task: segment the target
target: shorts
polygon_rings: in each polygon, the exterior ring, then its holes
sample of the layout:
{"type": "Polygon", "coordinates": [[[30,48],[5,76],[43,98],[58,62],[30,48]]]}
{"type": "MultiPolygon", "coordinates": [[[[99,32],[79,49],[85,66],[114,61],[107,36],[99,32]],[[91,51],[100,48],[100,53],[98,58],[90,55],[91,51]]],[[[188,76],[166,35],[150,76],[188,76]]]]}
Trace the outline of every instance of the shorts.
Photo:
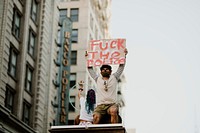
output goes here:
{"type": "Polygon", "coordinates": [[[118,110],[118,104],[113,103],[111,104],[102,104],[97,106],[94,111],[94,115],[96,113],[103,115],[104,115],[108,114],[108,110],[112,105],[112,107],[116,107],[118,110]]]}
{"type": "Polygon", "coordinates": [[[80,125],[84,125],[85,126],[93,124],[90,122],[83,121],[78,124],[80,125]]]}

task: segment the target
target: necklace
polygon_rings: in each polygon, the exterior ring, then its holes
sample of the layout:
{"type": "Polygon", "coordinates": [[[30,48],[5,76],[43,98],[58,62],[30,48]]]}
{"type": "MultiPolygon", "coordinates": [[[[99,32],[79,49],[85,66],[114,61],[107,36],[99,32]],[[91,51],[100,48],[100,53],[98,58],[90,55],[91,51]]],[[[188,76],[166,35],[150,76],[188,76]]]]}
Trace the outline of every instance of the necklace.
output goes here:
{"type": "Polygon", "coordinates": [[[108,85],[106,80],[104,80],[104,86],[105,86],[104,90],[107,91],[108,91],[108,85]]]}

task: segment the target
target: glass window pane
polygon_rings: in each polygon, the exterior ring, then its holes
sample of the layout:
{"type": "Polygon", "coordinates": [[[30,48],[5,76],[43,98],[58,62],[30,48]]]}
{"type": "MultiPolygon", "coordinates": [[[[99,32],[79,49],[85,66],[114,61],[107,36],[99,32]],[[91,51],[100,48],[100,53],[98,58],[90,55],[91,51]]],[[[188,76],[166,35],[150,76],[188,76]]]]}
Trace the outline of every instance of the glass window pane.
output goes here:
{"type": "Polygon", "coordinates": [[[16,73],[17,61],[17,53],[11,45],[10,49],[9,62],[8,72],[12,77],[16,77],[16,73]]]}
{"type": "Polygon", "coordinates": [[[15,31],[15,35],[18,39],[19,38],[20,32],[20,18],[18,14],[17,15],[15,21],[15,29],[14,33],[15,31]]]}
{"type": "Polygon", "coordinates": [[[72,65],[76,65],[77,63],[77,51],[72,51],[71,54],[71,63],[72,65]]]}
{"type": "Polygon", "coordinates": [[[33,73],[31,69],[30,70],[29,66],[27,66],[26,80],[25,82],[26,82],[25,86],[26,84],[25,89],[29,92],[31,92],[32,88],[31,90],[32,84],[32,73],[33,73]]]}
{"type": "Polygon", "coordinates": [[[74,96],[70,96],[70,101],[73,103],[75,103],[75,97],[74,96]]]}
{"type": "Polygon", "coordinates": [[[30,55],[33,55],[34,51],[33,53],[33,50],[31,46],[29,51],[30,55]]]}
{"type": "Polygon", "coordinates": [[[77,8],[75,9],[71,9],[70,13],[70,17],[73,22],[77,22],[78,20],[78,9],[77,8]]]}
{"type": "Polygon", "coordinates": [[[37,19],[37,7],[38,5],[35,0],[33,0],[31,10],[31,17],[33,20],[34,21],[38,20],[37,19]]]}
{"type": "Polygon", "coordinates": [[[18,27],[20,26],[20,15],[19,17],[18,12],[15,19],[15,26],[18,27]]]}
{"type": "Polygon", "coordinates": [[[16,9],[18,8],[14,8],[13,18],[12,31],[12,32],[17,39],[20,39],[20,25],[21,17],[20,12],[16,9]]]}
{"type": "Polygon", "coordinates": [[[76,75],[75,74],[71,74],[70,77],[70,81],[75,80],[76,80],[76,75]]]}
{"type": "Polygon", "coordinates": [[[14,67],[11,67],[10,73],[14,78],[15,76],[15,74],[16,72],[14,67]]]}
{"type": "Polygon", "coordinates": [[[72,32],[72,37],[71,35],[72,43],[77,43],[78,41],[78,29],[73,29],[72,32]]]}
{"type": "Polygon", "coordinates": [[[36,37],[32,31],[31,29],[29,33],[30,34],[29,37],[29,42],[28,46],[29,44],[28,49],[28,53],[32,56],[34,56],[34,51],[35,47],[36,37]]]}
{"type": "Polygon", "coordinates": [[[17,56],[15,52],[12,53],[12,57],[11,61],[13,66],[17,66],[16,65],[17,56]]]}
{"type": "Polygon", "coordinates": [[[30,69],[28,72],[28,81],[31,81],[31,74],[32,76],[30,69]]]}
{"type": "Polygon", "coordinates": [[[31,91],[30,84],[30,82],[27,82],[27,85],[26,89],[29,93],[31,91]]]}
{"type": "Polygon", "coordinates": [[[60,15],[60,17],[67,17],[67,9],[63,9],[59,11],[60,15]]]}
{"type": "Polygon", "coordinates": [[[76,86],[76,74],[75,73],[71,73],[70,76],[70,88],[74,86],[75,84],[76,86]]]}
{"type": "Polygon", "coordinates": [[[30,121],[30,107],[25,101],[23,105],[24,106],[23,109],[23,120],[25,123],[29,125],[30,121]]]}
{"type": "Polygon", "coordinates": [[[70,96],[69,109],[69,111],[74,112],[75,110],[74,105],[75,107],[75,96],[70,96]]]}
{"type": "Polygon", "coordinates": [[[6,90],[5,103],[5,107],[11,111],[12,112],[13,112],[14,104],[14,95],[15,95],[14,91],[11,90],[11,88],[6,86],[6,90]]]}

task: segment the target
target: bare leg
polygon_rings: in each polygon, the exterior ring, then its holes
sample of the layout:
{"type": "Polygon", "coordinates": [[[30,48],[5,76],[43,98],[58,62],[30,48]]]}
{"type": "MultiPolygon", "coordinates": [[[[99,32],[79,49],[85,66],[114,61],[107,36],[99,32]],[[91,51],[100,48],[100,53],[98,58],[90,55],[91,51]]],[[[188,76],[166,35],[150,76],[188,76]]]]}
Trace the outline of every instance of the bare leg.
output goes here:
{"type": "Polygon", "coordinates": [[[115,105],[111,106],[108,110],[108,114],[112,115],[111,116],[111,123],[118,123],[118,109],[117,105],[115,105]]]}
{"type": "Polygon", "coordinates": [[[93,116],[93,124],[99,124],[101,116],[99,113],[94,113],[93,116]]]}

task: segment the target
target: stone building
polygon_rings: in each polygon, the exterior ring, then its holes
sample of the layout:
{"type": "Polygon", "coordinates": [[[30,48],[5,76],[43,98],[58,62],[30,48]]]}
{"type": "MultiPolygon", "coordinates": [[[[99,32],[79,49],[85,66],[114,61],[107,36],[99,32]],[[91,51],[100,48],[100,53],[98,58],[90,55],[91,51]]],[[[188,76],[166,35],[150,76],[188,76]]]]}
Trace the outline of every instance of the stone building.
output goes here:
{"type": "Polygon", "coordinates": [[[69,93],[69,99],[66,99],[68,103],[67,118],[67,124],[73,124],[73,120],[79,113],[79,102],[76,89],[70,89],[77,84],[80,80],[84,80],[88,84],[93,85],[93,82],[87,73],[84,54],[90,40],[95,39],[111,38],[109,30],[110,26],[109,24],[111,15],[111,0],[1,0],[0,3],[0,132],[8,132],[19,133],[23,132],[32,133],[43,133],[48,132],[50,126],[58,124],[57,120],[59,113],[59,101],[60,95],[58,92],[59,88],[55,82],[59,74],[59,68],[55,61],[59,57],[60,32],[61,28],[60,21],[62,17],[68,18],[72,23],[71,35],[70,62],[69,93]]]}
{"type": "Polygon", "coordinates": [[[0,69],[0,132],[7,132],[20,133],[24,132],[29,133],[37,132],[41,133],[46,132],[49,127],[49,124],[54,113],[50,102],[57,90],[53,87],[51,80],[55,75],[57,70],[53,65],[54,65],[52,58],[56,57],[55,47],[56,49],[55,41],[57,38],[57,34],[59,15],[59,11],[56,5],[57,1],[33,0],[0,0],[0,5],[0,69]]]}
{"type": "MultiPolygon", "coordinates": [[[[111,38],[109,33],[110,27],[109,22],[110,24],[111,10],[111,1],[109,0],[75,0],[71,1],[67,0],[61,0],[63,1],[59,4],[59,8],[61,12],[66,14],[73,22],[72,29],[72,36],[75,38],[72,38],[71,53],[72,63],[71,61],[70,82],[70,88],[77,84],[79,81],[83,80],[87,85],[91,85],[92,87],[93,82],[90,78],[87,72],[86,65],[85,52],[87,49],[90,40],[95,39],[107,39],[111,38]]],[[[77,89],[70,89],[69,111],[69,124],[73,124],[74,119],[79,113],[79,100],[77,94],[77,89]]]]}

